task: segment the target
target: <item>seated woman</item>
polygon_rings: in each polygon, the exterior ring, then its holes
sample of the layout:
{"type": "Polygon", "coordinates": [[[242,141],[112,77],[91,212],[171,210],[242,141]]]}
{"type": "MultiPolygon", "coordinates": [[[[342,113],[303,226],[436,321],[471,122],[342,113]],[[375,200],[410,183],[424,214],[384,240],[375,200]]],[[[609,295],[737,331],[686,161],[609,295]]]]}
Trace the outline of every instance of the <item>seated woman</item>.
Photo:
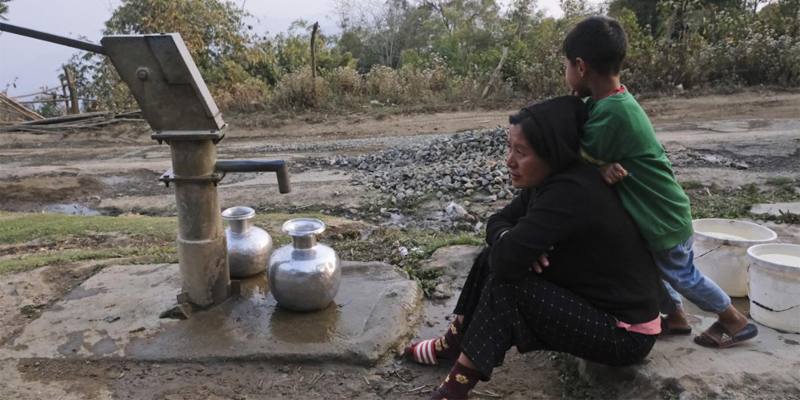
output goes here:
{"type": "Polygon", "coordinates": [[[488,380],[494,368],[502,363],[506,351],[515,345],[520,352],[543,350],[565,352],[589,360],[610,365],[625,365],[639,362],[649,353],[660,330],[658,303],[662,288],[656,267],[634,223],[625,212],[613,189],[605,184],[596,169],[583,163],[578,154],[581,128],[587,117],[583,103],[575,97],[565,96],[529,106],[510,118],[508,166],[513,186],[523,190],[510,204],[488,219],[486,234],[487,248],[478,256],[468,276],[454,312],[456,318],[444,336],[412,344],[406,351],[418,363],[435,364],[441,359],[457,359],[448,376],[432,395],[432,399],[463,399],[479,380],[488,380]]]}

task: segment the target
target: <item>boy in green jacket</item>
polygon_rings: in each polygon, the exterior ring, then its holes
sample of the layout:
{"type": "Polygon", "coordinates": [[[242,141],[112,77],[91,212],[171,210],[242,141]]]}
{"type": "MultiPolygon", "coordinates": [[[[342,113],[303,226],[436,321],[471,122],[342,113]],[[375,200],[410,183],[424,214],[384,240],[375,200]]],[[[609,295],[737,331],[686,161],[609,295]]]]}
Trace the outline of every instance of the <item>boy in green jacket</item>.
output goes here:
{"type": "Polygon", "coordinates": [[[581,153],[586,160],[598,166],[606,182],[615,186],[624,207],[636,222],[651,251],[664,280],[670,297],[663,302],[661,309],[667,316],[662,319],[662,333],[689,334],[691,330],[681,305],[679,293],[705,311],[718,313],[718,321],[695,339],[696,343],[710,347],[727,347],[757,336],[757,327],[731,305],[731,298],[694,266],[692,249],[693,235],[690,201],[674,176],[671,165],[644,110],[620,82],[620,68],[626,54],[627,40],[624,30],[616,20],[605,17],[589,17],[575,26],[566,37],[564,46],[567,83],[577,95],[588,98],[589,119],[585,125],[581,153]]]}

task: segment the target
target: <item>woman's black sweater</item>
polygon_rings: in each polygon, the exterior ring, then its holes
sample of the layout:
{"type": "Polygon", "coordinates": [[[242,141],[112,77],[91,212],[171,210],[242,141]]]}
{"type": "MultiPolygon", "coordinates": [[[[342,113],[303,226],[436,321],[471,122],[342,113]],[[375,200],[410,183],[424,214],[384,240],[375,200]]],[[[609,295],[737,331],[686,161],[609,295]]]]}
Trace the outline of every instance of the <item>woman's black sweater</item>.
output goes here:
{"type": "Polygon", "coordinates": [[[585,164],[578,163],[564,171],[551,176],[535,190],[525,190],[503,209],[490,217],[487,224],[486,241],[491,246],[490,265],[497,278],[504,280],[516,280],[532,272],[533,263],[544,253],[548,255],[549,265],[540,276],[572,292],[624,322],[634,324],[651,321],[658,316],[658,299],[663,287],[651,255],[631,218],[624,210],[613,188],[605,184],[597,170],[585,164]]]}

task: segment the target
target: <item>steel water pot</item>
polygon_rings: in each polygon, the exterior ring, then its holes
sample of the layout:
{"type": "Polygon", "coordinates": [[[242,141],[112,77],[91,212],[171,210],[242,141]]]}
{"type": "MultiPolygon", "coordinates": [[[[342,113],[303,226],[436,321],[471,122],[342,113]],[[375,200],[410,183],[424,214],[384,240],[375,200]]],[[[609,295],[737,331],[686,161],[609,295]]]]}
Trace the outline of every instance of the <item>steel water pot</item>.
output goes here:
{"type": "Polygon", "coordinates": [[[332,248],[317,242],[317,236],[325,231],[325,224],[318,219],[306,218],[297,218],[285,222],[282,228],[283,232],[290,236],[293,242],[274,251],[270,259],[268,269],[268,281],[271,291],[279,306],[294,311],[311,311],[323,309],[330,304],[338,292],[341,278],[340,260],[332,248]]]}
{"type": "Polygon", "coordinates": [[[273,246],[272,238],[267,232],[260,228],[253,226],[253,219],[256,213],[252,208],[239,206],[226,209],[222,213],[222,217],[230,225],[225,231],[227,246],[227,254],[231,278],[245,278],[265,271],[273,246]]]}

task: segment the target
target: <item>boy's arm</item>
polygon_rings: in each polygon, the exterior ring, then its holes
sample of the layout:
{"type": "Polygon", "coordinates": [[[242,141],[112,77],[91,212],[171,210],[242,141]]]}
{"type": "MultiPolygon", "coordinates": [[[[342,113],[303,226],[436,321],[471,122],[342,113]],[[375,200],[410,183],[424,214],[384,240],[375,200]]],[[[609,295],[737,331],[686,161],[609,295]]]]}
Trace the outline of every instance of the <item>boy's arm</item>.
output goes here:
{"type": "Polygon", "coordinates": [[[617,163],[610,163],[598,167],[599,170],[605,182],[609,185],[613,185],[623,180],[627,176],[629,175],[627,171],[621,164],[617,163]]]}
{"type": "Polygon", "coordinates": [[[612,115],[595,115],[584,125],[584,134],[581,145],[581,156],[588,162],[596,166],[607,184],[612,185],[618,183],[628,175],[627,170],[619,163],[626,155],[625,133],[616,128],[618,125],[612,115]]]}

